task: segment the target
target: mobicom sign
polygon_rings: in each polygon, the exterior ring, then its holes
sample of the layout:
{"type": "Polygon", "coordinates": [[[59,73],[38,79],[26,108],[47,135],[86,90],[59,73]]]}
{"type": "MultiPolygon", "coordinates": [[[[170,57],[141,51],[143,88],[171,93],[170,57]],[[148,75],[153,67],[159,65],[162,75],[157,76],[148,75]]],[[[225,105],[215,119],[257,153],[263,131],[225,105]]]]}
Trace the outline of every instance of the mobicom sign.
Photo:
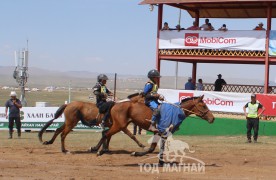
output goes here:
{"type": "Polygon", "coordinates": [[[199,37],[199,33],[185,33],[185,46],[198,46],[200,44],[236,44],[236,39],[234,38],[216,37],[199,37]]]}
{"type": "MultiPolygon", "coordinates": [[[[203,100],[203,102],[207,104],[208,105],[223,106],[234,106],[234,102],[232,101],[227,101],[222,99],[216,98],[212,98],[204,96],[206,97],[203,100]]],[[[194,93],[179,92],[179,101],[181,101],[186,98],[193,97],[194,95],[194,93]]]]}

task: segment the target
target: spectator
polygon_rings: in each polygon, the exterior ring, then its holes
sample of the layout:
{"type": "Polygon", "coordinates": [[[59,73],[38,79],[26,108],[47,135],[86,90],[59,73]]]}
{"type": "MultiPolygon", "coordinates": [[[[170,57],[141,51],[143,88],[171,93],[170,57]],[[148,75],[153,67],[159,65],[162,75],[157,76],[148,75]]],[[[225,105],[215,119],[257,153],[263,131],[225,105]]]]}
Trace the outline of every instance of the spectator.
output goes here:
{"type": "Polygon", "coordinates": [[[209,19],[205,19],[205,24],[201,25],[199,28],[202,30],[208,30],[209,29],[208,25],[209,23],[209,19]]]}
{"type": "Polygon", "coordinates": [[[5,108],[6,117],[9,121],[9,139],[12,139],[13,132],[14,120],[16,124],[17,134],[18,132],[18,138],[22,137],[21,136],[21,127],[20,112],[20,108],[22,108],[21,102],[20,100],[16,98],[16,93],[15,91],[11,91],[10,95],[11,99],[8,100],[5,104],[6,110],[5,108]],[[9,110],[9,115],[8,112],[8,108],[9,110]]]}
{"type": "Polygon", "coordinates": [[[200,30],[200,28],[198,26],[196,21],[193,21],[193,26],[191,26],[188,28],[186,29],[189,30],[200,30]]]}
{"type": "Polygon", "coordinates": [[[222,27],[221,27],[217,30],[222,31],[228,31],[227,27],[226,29],[226,24],[223,24],[222,27]]]}
{"type": "Polygon", "coordinates": [[[265,109],[262,104],[257,101],[256,100],[256,96],[255,94],[251,94],[251,102],[248,102],[243,108],[244,113],[247,120],[247,135],[248,143],[251,143],[251,131],[253,127],[254,133],[254,143],[256,143],[257,142],[259,126],[259,119],[260,115],[264,112],[265,109]],[[262,110],[259,114],[258,111],[259,109],[263,109],[262,110]],[[246,108],[248,108],[248,112],[246,112],[246,108]]]}
{"type": "Polygon", "coordinates": [[[208,28],[204,30],[207,31],[213,31],[214,29],[214,28],[211,23],[208,23],[208,28]]]}
{"type": "Polygon", "coordinates": [[[166,22],[165,21],[163,28],[161,29],[162,31],[165,30],[171,30],[169,27],[168,23],[166,22]]]}
{"type": "Polygon", "coordinates": [[[137,133],[137,126],[139,129],[138,130],[138,134],[142,135],[141,134],[142,128],[141,128],[135,124],[133,124],[133,134],[136,135],[137,133]]]}
{"type": "Polygon", "coordinates": [[[213,91],[221,91],[222,90],[222,86],[227,84],[225,80],[221,78],[223,76],[220,74],[216,75],[218,76],[218,78],[215,82],[214,87],[215,85],[215,90],[213,91]]]}
{"type": "Polygon", "coordinates": [[[181,28],[181,26],[179,24],[175,26],[176,28],[176,30],[180,31],[181,30],[185,30],[185,28],[181,28]]]}
{"type": "Polygon", "coordinates": [[[195,90],[195,86],[193,82],[192,83],[192,79],[190,76],[188,79],[188,82],[185,83],[185,90],[195,90]]]}
{"type": "Polygon", "coordinates": [[[202,79],[198,79],[197,88],[197,90],[202,91],[204,91],[204,88],[202,79]]]}
{"type": "Polygon", "coordinates": [[[265,30],[265,28],[263,28],[263,23],[261,22],[257,25],[259,26],[257,26],[252,30],[265,30]]]}

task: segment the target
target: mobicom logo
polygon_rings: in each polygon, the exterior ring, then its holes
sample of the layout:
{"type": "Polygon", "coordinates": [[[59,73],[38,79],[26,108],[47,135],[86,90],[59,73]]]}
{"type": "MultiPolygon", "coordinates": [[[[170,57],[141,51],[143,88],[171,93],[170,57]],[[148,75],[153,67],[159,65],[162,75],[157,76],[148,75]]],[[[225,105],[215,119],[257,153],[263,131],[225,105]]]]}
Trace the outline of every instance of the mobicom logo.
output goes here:
{"type": "Polygon", "coordinates": [[[197,33],[185,33],[185,46],[198,46],[198,44],[199,34],[197,33]]]}
{"type": "Polygon", "coordinates": [[[186,98],[193,97],[194,94],[192,93],[181,93],[180,91],[179,96],[179,102],[182,102],[180,101],[186,98]]]}
{"type": "Polygon", "coordinates": [[[237,39],[235,38],[216,37],[199,37],[199,33],[185,33],[185,46],[198,46],[198,44],[235,44],[237,43],[237,39]]]}
{"type": "Polygon", "coordinates": [[[200,43],[204,44],[206,43],[211,44],[209,43],[216,44],[236,44],[236,40],[235,38],[231,38],[217,37],[200,37],[200,43]]]}
{"type": "Polygon", "coordinates": [[[218,98],[206,98],[208,99],[203,99],[204,103],[206,103],[208,105],[213,105],[228,106],[233,106],[234,104],[234,102],[232,101],[228,101],[222,100],[218,98]]]}

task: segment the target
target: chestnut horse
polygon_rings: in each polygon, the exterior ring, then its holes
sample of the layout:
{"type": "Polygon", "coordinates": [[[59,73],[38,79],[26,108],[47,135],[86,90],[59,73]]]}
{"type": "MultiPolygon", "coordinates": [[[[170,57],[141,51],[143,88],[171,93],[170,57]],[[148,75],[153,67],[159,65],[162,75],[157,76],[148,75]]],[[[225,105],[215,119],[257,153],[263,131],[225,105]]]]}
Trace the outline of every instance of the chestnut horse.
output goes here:
{"type": "MultiPolygon", "coordinates": [[[[101,155],[108,150],[108,143],[106,143],[106,139],[109,139],[113,135],[119,132],[127,127],[130,122],[132,122],[137,125],[143,129],[147,130],[151,124],[150,120],[152,115],[152,111],[144,103],[136,102],[138,103],[124,102],[115,105],[111,110],[111,116],[113,123],[110,129],[103,134],[103,136],[97,145],[97,146],[90,150],[98,150],[97,155],[101,155]],[[104,146],[99,150],[102,145],[104,146]]],[[[180,104],[180,108],[184,111],[185,115],[188,116],[194,114],[205,120],[206,120],[210,123],[213,123],[215,118],[211,112],[203,101],[203,96],[195,97],[189,98],[182,100],[180,104]]],[[[142,154],[137,153],[133,155],[143,155],[152,152],[155,148],[157,144],[152,144],[149,150],[142,154]]]]}
{"type": "MultiPolygon", "coordinates": [[[[56,112],[53,119],[47,122],[38,133],[39,140],[45,145],[53,144],[57,136],[61,133],[61,148],[62,152],[66,153],[69,151],[65,149],[65,139],[68,134],[77,124],[80,120],[84,125],[91,126],[98,126],[101,122],[101,117],[97,117],[99,111],[96,105],[97,104],[85,102],[76,101],[71,103],[60,106],[58,110],[56,112]],[[42,136],[45,131],[53,122],[56,119],[62,115],[62,113],[64,113],[65,121],[63,125],[61,127],[57,128],[51,140],[43,142],[42,137],[42,136]]],[[[144,98],[142,94],[136,93],[131,95],[130,96],[129,94],[128,99],[122,101],[125,101],[129,103],[144,102],[144,98]]],[[[132,133],[125,127],[126,128],[120,129],[137,143],[139,147],[146,147],[141,143],[140,143],[132,133]]],[[[110,136],[107,140],[108,145],[111,138],[110,136]]],[[[107,126],[111,126],[110,122],[107,126]]],[[[119,102],[114,105],[120,104],[120,102],[119,102]]]]}

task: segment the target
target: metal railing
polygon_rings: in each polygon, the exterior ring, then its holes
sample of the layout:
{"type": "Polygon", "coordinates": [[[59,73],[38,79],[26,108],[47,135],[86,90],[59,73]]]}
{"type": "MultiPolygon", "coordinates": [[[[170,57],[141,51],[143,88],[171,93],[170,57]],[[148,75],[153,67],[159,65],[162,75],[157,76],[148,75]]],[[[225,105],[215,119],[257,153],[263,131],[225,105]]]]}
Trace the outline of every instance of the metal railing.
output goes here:
{"type": "MultiPolygon", "coordinates": [[[[224,85],[222,89],[222,92],[231,92],[248,93],[263,93],[264,91],[264,87],[259,85],[246,85],[230,84],[226,84],[228,85],[224,85]]],[[[214,84],[208,83],[204,83],[204,90],[207,91],[214,91],[214,84]]],[[[269,94],[276,94],[276,86],[270,86],[270,89],[269,94]]]]}

